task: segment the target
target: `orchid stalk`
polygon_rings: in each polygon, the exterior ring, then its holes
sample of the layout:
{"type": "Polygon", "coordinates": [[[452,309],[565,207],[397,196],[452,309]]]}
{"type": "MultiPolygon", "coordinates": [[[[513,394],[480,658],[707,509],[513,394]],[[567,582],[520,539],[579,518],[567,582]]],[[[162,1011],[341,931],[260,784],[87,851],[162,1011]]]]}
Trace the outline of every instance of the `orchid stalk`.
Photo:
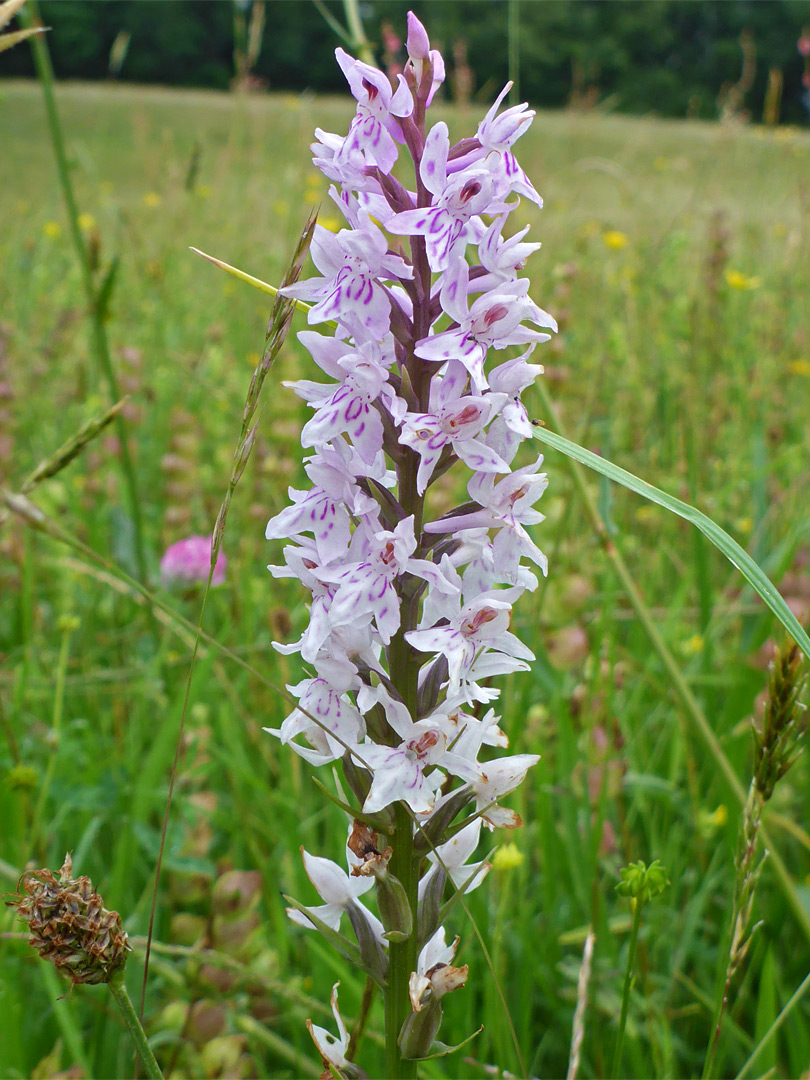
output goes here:
{"type": "MultiPolygon", "coordinates": [[[[534,655],[509,629],[513,604],[546,573],[546,560],[527,530],[544,518],[534,507],[547,485],[541,460],[512,469],[520,443],[533,433],[520,395],[543,371],[529,356],[557,325],[531,298],[521,267],[538,245],[524,241],[526,229],[508,235],[508,220],[522,198],[542,202],[511,149],[534,118],[525,104],[499,111],[507,84],[472,136],[452,146],[445,122],[428,125],[429,107],[444,77],[444,64],[418,20],[409,12],[406,69],[393,88],[385,74],[337,49],[336,55],[358,107],[345,137],[316,129],[314,163],[332,182],[329,192],[346,223],[337,233],[317,225],[310,250],[318,275],[280,291],[310,304],[307,322],[333,331],[305,330],[297,336],[328,380],[286,383],[314,412],[301,433],[309,488],[289,491],[290,504],[267,524],[267,539],[285,541],[282,564],[269,567],[274,576],[296,578],[310,594],[310,620],[300,639],[275,648],[302,656],[307,676],[289,689],[300,704],[272,733],[315,767],[340,761],[355,802],[349,808],[346,868],[303,851],[306,872],[324,903],[310,909],[295,900],[287,911],[296,924],[317,930],[377,983],[385,998],[386,1076],[415,1076],[416,1061],[446,1048],[436,1042],[444,995],[465,985],[469,970],[452,965],[458,939],[449,945],[439,913],[448,890],[470,891],[482,882],[489,863],[472,861],[482,828],[516,828],[521,819],[499,802],[522,782],[538,755],[491,756],[509,745],[492,705],[499,696],[491,677],[527,669],[534,655]],[[449,513],[438,513],[436,494],[465,471],[469,499],[449,513]],[[412,187],[392,174],[399,157],[411,159],[412,187]]],[[[339,1034],[309,1025],[326,1069],[344,1077],[362,1075],[346,1055],[350,1043],[334,987],[331,1000],[339,1034]]]]}

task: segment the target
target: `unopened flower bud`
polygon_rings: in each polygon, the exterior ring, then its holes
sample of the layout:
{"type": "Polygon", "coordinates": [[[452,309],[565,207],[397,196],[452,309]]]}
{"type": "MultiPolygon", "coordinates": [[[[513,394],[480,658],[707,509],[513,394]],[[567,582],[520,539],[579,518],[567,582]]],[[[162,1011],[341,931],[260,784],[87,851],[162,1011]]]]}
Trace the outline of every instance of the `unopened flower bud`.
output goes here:
{"type": "Polygon", "coordinates": [[[407,15],[407,33],[406,46],[409,57],[412,61],[422,61],[428,58],[430,51],[430,43],[426,30],[414,13],[409,11],[407,15]]]}

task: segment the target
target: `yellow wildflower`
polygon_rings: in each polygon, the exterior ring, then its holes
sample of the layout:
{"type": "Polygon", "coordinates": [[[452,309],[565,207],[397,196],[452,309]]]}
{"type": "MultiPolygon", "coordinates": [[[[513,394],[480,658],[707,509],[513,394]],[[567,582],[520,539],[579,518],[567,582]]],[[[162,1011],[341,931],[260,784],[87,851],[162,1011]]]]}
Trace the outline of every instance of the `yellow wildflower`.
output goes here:
{"type": "Polygon", "coordinates": [[[810,376],[810,361],[806,359],[802,358],[791,362],[788,366],[788,368],[791,374],[803,376],[810,376]]]}
{"type": "Polygon", "coordinates": [[[699,810],[697,817],[697,824],[699,832],[705,836],[709,836],[728,822],[728,811],[725,804],[721,804],[713,811],[709,811],[705,809],[699,810]]]}
{"type": "Polygon", "coordinates": [[[62,229],[60,224],[55,221],[46,221],[43,227],[43,231],[46,237],[50,239],[56,239],[61,235],[62,229]]]}
{"type": "Polygon", "coordinates": [[[729,268],[725,272],[726,281],[730,288],[742,291],[749,291],[758,288],[762,283],[762,278],[755,276],[748,276],[737,270],[729,268]]]}
{"type": "Polygon", "coordinates": [[[499,871],[510,871],[520,866],[524,860],[525,856],[518,848],[514,841],[500,846],[493,855],[492,863],[494,868],[499,871]]]}
{"type": "Polygon", "coordinates": [[[699,634],[695,634],[681,644],[681,650],[685,655],[690,656],[696,655],[702,652],[704,648],[704,637],[699,634]]]}
{"type": "Polygon", "coordinates": [[[340,222],[336,217],[330,216],[322,218],[318,217],[318,224],[332,232],[338,232],[342,226],[340,222]]]}
{"type": "Polygon", "coordinates": [[[89,231],[95,228],[96,222],[92,214],[84,212],[78,216],[78,224],[82,230],[89,231]]]}
{"type": "Polygon", "coordinates": [[[158,207],[161,203],[161,197],[155,192],[146,192],[143,197],[143,201],[146,206],[152,208],[158,207]]]}
{"type": "Polygon", "coordinates": [[[626,247],[628,243],[628,238],[626,234],[617,230],[609,230],[604,232],[602,238],[605,245],[609,250],[618,251],[626,247]]]}

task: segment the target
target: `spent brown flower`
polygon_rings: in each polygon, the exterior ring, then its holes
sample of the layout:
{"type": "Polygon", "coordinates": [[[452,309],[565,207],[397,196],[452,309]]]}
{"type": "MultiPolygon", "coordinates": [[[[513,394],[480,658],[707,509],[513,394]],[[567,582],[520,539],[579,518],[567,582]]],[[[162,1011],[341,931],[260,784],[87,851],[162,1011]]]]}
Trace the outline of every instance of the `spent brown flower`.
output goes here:
{"type": "Polygon", "coordinates": [[[6,899],[6,905],[15,908],[19,917],[29,924],[29,944],[73,983],[99,984],[107,982],[126,963],[127,955],[131,948],[118,913],[104,908],[102,898],[94,889],[89,877],[72,878],[72,858],[68,853],[58,875],[48,869],[24,872],[18,883],[18,891],[6,899]]]}

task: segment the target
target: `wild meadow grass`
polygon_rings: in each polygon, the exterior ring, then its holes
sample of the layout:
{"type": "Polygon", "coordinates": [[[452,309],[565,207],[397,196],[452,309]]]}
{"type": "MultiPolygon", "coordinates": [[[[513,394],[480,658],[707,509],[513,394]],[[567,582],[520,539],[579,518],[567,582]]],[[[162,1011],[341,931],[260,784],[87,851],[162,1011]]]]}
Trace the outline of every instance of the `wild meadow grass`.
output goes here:
{"type": "MultiPolygon", "coordinates": [[[[634,917],[630,901],[615,892],[621,866],[660,859],[671,884],[642,909],[620,1076],[699,1076],[726,978],[742,808],[623,587],[611,555],[618,550],[659,634],[745,792],[754,768],[749,717],[760,714],[775,621],[709,543],[685,523],[598,478],[588,479],[605,532],[598,536],[561,455],[547,451],[546,521],[534,533],[550,560],[550,578],[516,610],[517,630],[539,656],[530,674],[507,679],[502,705],[513,751],[543,754],[513,803],[526,825],[514,835],[493,834],[495,870],[468,901],[493,967],[458,911],[459,957],[476,975],[447,1002],[443,1040],[458,1043],[483,1023],[485,1030],[456,1056],[420,1065],[422,1077],[489,1077],[489,1066],[538,1077],[566,1076],[587,928],[595,932],[578,1075],[610,1075],[634,917]]],[[[521,144],[521,161],[547,200],[545,211],[519,210],[545,246],[530,262],[534,298],[561,321],[561,335],[545,349],[546,387],[568,436],[706,512],[744,545],[781,589],[804,626],[810,616],[810,233],[810,135],[558,112],[541,115],[521,144]]],[[[298,668],[269,643],[298,637],[307,617],[298,588],[265,572],[279,551],[263,539],[264,525],[302,478],[298,437],[306,409],[280,382],[300,372],[302,353],[292,336],[268,379],[255,452],[234,498],[224,544],[228,582],[210,594],[204,630],[242,663],[203,639],[190,691],[183,754],[169,825],[144,1016],[166,1076],[317,1076],[321,1069],[303,1022],[323,1023],[328,990],[338,977],[344,1017],[360,1013],[365,978],[286,920],[282,892],[313,901],[298,846],[340,859],[341,814],[314,788],[309,768],[260,731],[283,720],[290,707],[271,686],[298,681],[298,668]]],[[[344,131],[352,110],[349,101],[285,97],[247,98],[94,85],[59,88],[84,236],[102,278],[112,259],[121,258],[106,326],[122,390],[143,519],[151,589],[192,625],[199,615],[200,592],[170,592],[159,583],[159,556],[173,540],[211,530],[226,487],[248,382],[263,343],[270,301],[189,252],[191,244],[273,284],[279,280],[308,213],[321,202],[321,223],[338,222],[306,152],[314,125],[344,131]]],[[[9,891],[25,866],[59,868],[66,852],[122,918],[136,948],[126,976],[137,1002],[164,806],[184,700],[194,633],[160,608],[153,612],[113,570],[138,571],[115,437],[109,428],[75,461],[31,496],[41,509],[112,567],[9,520],[0,531],[0,872],[9,891]]],[[[84,303],[36,85],[0,83],[0,483],[11,489],[110,401],[90,347],[84,303]]],[[[810,788],[807,759],[802,756],[764,809],[762,822],[787,874],[765,863],[753,906],[759,929],[732,986],[712,1075],[734,1077],[810,970],[810,788]]],[[[87,986],[70,993],[29,950],[11,912],[0,917],[0,1076],[50,1076],[76,1065],[93,1078],[132,1075],[132,1051],[106,996],[87,986]]],[[[798,1002],[745,1075],[801,1076],[810,1062],[810,996],[798,1002]]],[[[363,1057],[382,1068],[381,1002],[372,1003],[363,1057]]],[[[528,391],[528,409],[548,421],[541,399],[528,391]]],[[[447,109],[451,135],[471,118],[447,109]]]]}

